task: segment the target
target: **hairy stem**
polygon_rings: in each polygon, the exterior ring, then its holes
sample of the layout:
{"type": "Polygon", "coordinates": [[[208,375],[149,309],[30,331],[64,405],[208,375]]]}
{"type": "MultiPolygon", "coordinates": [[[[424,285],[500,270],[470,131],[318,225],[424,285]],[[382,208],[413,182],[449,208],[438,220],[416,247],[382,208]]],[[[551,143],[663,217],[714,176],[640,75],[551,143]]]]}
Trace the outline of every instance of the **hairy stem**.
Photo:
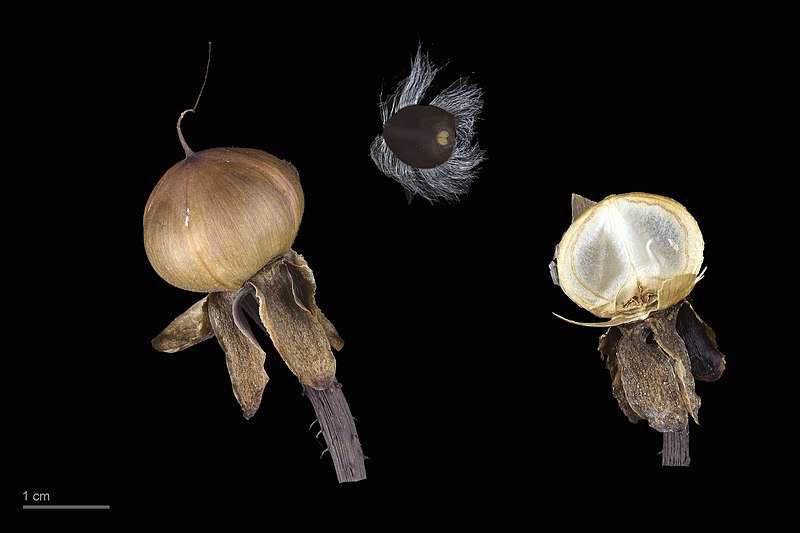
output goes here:
{"type": "Polygon", "coordinates": [[[336,470],[339,483],[366,480],[364,457],[351,412],[338,382],[334,382],[331,386],[324,390],[316,390],[303,384],[304,392],[313,405],[318,421],[336,470]]]}

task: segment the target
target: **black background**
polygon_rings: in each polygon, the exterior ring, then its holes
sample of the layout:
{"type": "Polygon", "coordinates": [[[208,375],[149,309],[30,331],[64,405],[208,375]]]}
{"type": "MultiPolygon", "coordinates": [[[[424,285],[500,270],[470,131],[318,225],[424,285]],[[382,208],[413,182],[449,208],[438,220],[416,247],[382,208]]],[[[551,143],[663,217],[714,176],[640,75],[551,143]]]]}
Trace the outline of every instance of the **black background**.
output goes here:
{"type": "Polygon", "coordinates": [[[781,458],[773,428],[764,422],[771,395],[762,389],[775,370],[764,367],[745,304],[757,287],[754,272],[762,257],[752,219],[736,206],[760,204],[766,163],[755,122],[761,112],[753,95],[771,72],[747,31],[687,15],[666,21],[645,17],[636,24],[565,16],[528,22],[517,20],[489,33],[457,23],[428,30],[401,24],[330,25],[322,29],[295,25],[246,38],[215,37],[209,79],[196,113],[185,118],[183,132],[194,151],[219,146],[258,147],[290,161],[300,170],[307,208],[295,246],[315,271],[318,303],[347,342],[337,355],[338,371],[368,459],[366,481],[340,486],[313,421],[313,410],[297,382],[271,347],[267,348],[268,385],[258,415],[246,422],[232,394],[222,351],[214,339],[172,356],[153,351],[149,340],[201,296],[169,286],[151,269],[143,250],[141,218],[148,195],[165,171],[184,156],[174,128],[179,113],[193,105],[205,71],[208,36],[166,41],[106,37],[60,40],[45,60],[47,111],[47,147],[39,164],[58,166],[46,197],[53,253],[38,274],[52,282],[36,311],[48,321],[33,334],[24,362],[23,491],[51,493],[51,504],[110,504],[118,511],[174,507],[190,509],[280,507],[285,499],[341,501],[399,512],[441,507],[443,494],[474,512],[529,511],[531,489],[557,498],[591,494],[630,480],[645,488],[674,483],[718,491],[727,469],[759,473],[767,460],[781,458]],[[630,190],[664,194],[686,205],[705,235],[707,275],[693,293],[696,310],[714,328],[729,365],[720,382],[699,384],[701,427],[692,426],[690,469],[660,468],[661,436],[644,424],[630,425],[611,396],[610,379],[596,348],[601,330],[569,325],[550,313],[589,320],[551,281],[547,266],[570,217],[571,192],[595,199],[630,190]],[[405,76],[419,41],[442,69],[429,95],[465,74],[486,90],[477,138],[488,159],[469,193],[455,204],[406,203],[401,186],[377,172],[367,152],[379,130],[378,99],[405,76]]]}

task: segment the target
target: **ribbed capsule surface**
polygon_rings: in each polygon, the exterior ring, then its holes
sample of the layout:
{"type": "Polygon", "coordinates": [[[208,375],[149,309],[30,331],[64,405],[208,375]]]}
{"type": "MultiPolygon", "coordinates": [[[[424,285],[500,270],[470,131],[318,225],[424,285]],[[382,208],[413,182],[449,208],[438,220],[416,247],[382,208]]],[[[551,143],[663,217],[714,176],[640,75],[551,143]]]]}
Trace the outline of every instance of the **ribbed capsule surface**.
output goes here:
{"type": "Polygon", "coordinates": [[[297,170],[289,163],[261,150],[238,148],[214,148],[191,154],[168,170],[155,187],[147,201],[143,221],[145,250],[152,267],[166,281],[182,289],[199,292],[211,292],[236,289],[271,260],[289,250],[298,232],[304,209],[304,198],[297,170]]]}
{"type": "Polygon", "coordinates": [[[630,193],[610,196],[588,209],[566,231],[559,245],[557,259],[559,284],[567,295],[576,303],[599,317],[640,317],[657,310],[665,309],[684,299],[691,291],[698,278],[703,259],[704,241],[697,222],[681,204],[667,197],[645,193],[630,193]]]}

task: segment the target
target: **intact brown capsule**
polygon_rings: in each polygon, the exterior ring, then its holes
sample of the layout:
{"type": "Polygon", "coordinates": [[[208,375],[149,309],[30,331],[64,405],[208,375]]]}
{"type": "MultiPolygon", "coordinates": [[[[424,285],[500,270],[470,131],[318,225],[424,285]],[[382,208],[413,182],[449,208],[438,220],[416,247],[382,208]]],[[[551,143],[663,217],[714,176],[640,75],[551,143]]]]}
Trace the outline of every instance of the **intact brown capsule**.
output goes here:
{"type": "Polygon", "coordinates": [[[168,170],[155,187],[146,205],[144,217],[144,242],[147,256],[156,272],[168,282],[182,289],[199,292],[211,292],[237,289],[271,260],[288,251],[297,235],[304,208],[304,198],[297,170],[289,163],[261,150],[238,148],[215,148],[196,152],[187,151],[187,157],[168,170]]]}

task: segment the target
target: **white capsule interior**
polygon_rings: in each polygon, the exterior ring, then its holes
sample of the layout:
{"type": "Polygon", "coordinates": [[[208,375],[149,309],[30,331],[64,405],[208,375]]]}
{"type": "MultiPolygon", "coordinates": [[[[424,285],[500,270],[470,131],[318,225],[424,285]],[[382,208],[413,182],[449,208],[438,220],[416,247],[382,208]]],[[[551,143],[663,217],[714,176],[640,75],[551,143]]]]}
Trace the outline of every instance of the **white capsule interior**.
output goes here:
{"type": "Polygon", "coordinates": [[[643,193],[631,193],[611,196],[591,207],[570,226],[559,245],[558,260],[559,283],[567,295],[580,306],[601,317],[611,317],[640,314],[644,310],[664,309],[683,299],[690,292],[703,261],[703,238],[696,221],[682,205],[666,197],[643,193]],[[679,290],[669,290],[668,301],[659,301],[659,293],[667,281],[687,279],[688,283],[681,281],[679,290]]]}

